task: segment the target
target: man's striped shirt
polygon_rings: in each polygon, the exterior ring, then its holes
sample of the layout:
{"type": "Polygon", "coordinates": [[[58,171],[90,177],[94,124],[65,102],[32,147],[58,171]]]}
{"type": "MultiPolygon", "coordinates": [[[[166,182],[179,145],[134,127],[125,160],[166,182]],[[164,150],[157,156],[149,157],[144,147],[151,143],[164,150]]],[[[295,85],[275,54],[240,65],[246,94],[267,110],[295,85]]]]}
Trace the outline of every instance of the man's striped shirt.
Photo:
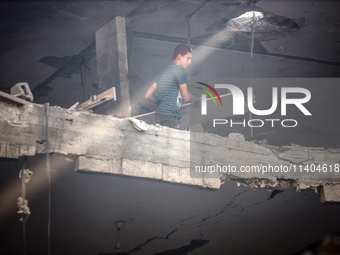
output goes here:
{"type": "Polygon", "coordinates": [[[181,108],[180,108],[183,100],[180,91],[179,84],[187,84],[187,75],[185,71],[184,67],[171,63],[162,71],[157,80],[157,100],[158,108],[156,112],[157,114],[171,116],[181,117],[182,113],[181,108]]]}

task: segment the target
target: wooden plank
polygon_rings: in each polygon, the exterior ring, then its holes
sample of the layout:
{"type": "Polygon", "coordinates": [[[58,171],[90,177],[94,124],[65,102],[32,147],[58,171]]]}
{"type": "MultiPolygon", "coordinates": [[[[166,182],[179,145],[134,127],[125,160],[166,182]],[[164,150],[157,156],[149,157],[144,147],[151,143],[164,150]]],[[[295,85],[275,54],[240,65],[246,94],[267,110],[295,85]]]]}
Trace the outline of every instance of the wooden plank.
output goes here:
{"type": "Polygon", "coordinates": [[[94,101],[88,100],[77,106],[76,109],[81,109],[88,110],[97,106],[107,101],[112,100],[116,101],[116,94],[115,87],[113,87],[105,91],[97,96],[97,100],[94,101]]]}
{"type": "Polygon", "coordinates": [[[0,90],[0,97],[5,99],[5,100],[9,101],[22,105],[28,104],[32,104],[32,103],[17,97],[11,95],[7,93],[1,92],[0,90]]]}
{"type": "Polygon", "coordinates": [[[79,102],[77,102],[69,108],[67,109],[70,110],[74,110],[79,104],[79,102]]]}

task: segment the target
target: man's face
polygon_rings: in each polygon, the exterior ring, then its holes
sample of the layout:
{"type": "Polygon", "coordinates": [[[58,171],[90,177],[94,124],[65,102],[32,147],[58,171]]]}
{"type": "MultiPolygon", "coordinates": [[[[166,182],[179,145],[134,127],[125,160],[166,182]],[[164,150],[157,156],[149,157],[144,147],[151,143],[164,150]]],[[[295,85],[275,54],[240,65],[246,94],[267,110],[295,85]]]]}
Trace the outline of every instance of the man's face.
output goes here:
{"type": "Polygon", "coordinates": [[[192,54],[193,53],[189,52],[187,54],[183,56],[184,55],[179,54],[178,59],[179,57],[179,65],[184,66],[182,67],[187,68],[191,63],[192,54]]]}

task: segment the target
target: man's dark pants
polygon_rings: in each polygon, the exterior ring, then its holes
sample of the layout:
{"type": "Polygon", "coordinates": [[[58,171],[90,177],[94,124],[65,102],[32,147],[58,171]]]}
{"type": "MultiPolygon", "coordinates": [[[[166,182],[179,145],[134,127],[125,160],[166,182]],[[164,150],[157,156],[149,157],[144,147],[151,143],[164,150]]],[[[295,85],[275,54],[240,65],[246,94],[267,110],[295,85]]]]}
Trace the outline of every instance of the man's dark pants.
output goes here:
{"type": "Polygon", "coordinates": [[[180,129],[180,118],[175,116],[169,116],[157,114],[155,116],[155,120],[156,124],[160,124],[160,125],[169,127],[171,128],[180,129]]]}

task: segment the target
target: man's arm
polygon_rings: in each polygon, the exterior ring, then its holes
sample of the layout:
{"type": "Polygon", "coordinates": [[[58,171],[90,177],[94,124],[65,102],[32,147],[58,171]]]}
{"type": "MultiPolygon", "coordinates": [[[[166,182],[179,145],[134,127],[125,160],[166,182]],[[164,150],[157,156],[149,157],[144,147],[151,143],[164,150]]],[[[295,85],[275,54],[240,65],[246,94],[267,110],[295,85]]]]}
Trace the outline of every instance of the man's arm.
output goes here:
{"type": "Polygon", "coordinates": [[[179,85],[181,94],[184,101],[187,102],[191,102],[195,103],[199,102],[199,99],[191,94],[189,93],[188,89],[187,84],[181,84],[179,85]]]}
{"type": "Polygon", "coordinates": [[[157,83],[154,83],[148,90],[145,95],[145,99],[146,99],[154,103],[157,103],[156,90],[157,92],[157,83]]]}

